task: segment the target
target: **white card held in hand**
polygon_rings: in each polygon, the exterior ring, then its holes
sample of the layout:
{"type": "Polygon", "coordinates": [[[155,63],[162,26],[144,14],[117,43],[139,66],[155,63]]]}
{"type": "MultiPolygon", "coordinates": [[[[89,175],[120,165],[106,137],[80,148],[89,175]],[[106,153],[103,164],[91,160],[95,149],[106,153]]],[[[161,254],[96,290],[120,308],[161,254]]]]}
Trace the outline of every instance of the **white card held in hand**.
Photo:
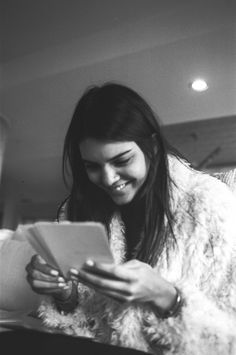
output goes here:
{"type": "Polygon", "coordinates": [[[98,262],[107,263],[113,263],[114,261],[109,245],[107,234],[105,228],[101,223],[95,222],[71,222],[67,223],[45,222],[37,222],[25,228],[25,235],[27,239],[36,252],[43,257],[48,264],[60,270],[65,278],[70,268],[74,268],[79,269],[88,258],[98,262]]]}

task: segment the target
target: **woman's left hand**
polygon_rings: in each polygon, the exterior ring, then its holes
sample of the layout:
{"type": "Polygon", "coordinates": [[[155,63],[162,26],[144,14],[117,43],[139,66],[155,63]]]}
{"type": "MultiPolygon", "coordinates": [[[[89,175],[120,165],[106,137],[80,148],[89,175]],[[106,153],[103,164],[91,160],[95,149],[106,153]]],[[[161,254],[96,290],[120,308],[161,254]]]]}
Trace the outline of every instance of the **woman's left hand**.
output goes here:
{"type": "Polygon", "coordinates": [[[79,271],[71,268],[71,278],[76,279],[103,294],[121,302],[134,302],[151,303],[155,305],[160,309],[164,311],[170,309],[176,298],[176,291],[174,286],[157,274],[151,266],[138,260],[132,260],[120,265],[96,263],[90,260],[83,265],[83,266],[79,271]]]}

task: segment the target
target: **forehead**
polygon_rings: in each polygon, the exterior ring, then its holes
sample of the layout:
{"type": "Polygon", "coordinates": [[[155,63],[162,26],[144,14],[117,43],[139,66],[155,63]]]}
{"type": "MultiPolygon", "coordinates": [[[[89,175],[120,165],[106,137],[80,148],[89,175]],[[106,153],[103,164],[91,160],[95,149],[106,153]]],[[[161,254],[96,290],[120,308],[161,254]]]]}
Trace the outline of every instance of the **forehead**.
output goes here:
{"type": "Polygon", "coordinates": [[[98,140],[90,138],[87,138],[80,143],[80,151],[81,155],[84,160],[89,160],[93,161],[102,160],[107,160],[111,159],[117,155],[121,154],[127,151],[135,151],[140,150],[138,146],[135,142],[129,141],[120,142],[118,141],[106,141],[98,140]]]}

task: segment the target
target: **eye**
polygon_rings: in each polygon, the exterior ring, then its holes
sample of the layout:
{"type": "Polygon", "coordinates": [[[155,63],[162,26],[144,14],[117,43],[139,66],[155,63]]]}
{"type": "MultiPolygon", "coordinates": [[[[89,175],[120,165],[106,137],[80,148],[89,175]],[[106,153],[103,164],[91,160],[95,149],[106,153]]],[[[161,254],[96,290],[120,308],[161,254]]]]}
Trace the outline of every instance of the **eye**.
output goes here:
{"type": "Polygon", "coordinates": [[[130,162],[131,158],[126,158],[128,159],[121,159],[114,162],[114,165],[119,166],[124,166],[128,164],[130,162]]]}

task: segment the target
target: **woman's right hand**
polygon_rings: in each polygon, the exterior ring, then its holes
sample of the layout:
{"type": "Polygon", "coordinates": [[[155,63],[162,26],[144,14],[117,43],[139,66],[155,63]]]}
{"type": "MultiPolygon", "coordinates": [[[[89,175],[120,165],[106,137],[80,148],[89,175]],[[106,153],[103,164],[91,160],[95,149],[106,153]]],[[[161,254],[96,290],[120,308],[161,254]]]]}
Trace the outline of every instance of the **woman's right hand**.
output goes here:
{"type": "Polygon", "coordinates": [[[39,294],[48,295],[53,296],[62,301],[69,298],[72,291],[72,281],[67,281],[60,275],[59,271],[47,264],[43,258],[38,255],[34,255],[29,262],[26,267],[27,276],[27,280],[29,283],[33,291],[39,294]]]}

